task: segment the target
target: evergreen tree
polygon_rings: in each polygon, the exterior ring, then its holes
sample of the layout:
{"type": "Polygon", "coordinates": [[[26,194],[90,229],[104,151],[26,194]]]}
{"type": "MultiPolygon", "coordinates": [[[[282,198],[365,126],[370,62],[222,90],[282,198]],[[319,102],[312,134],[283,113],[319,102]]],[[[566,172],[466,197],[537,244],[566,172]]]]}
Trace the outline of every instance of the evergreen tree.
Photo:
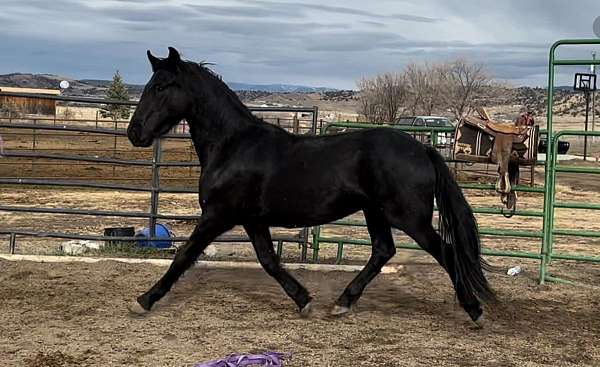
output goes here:
{"type": "MultiPolygon", "coordinates": [[[[124,84],[123,80],[118,70],[117,70],[113,77],[112,81],[107,92],[107,98],[112,100],[127,101],[129,100],[129,96],[128,91],[124,84]]],[[[130,106],[122,105],[110,104],[100,111],[103,118],[112,118],[113,120],[124,119],[128,119],[130,114],[130,106]]]]}

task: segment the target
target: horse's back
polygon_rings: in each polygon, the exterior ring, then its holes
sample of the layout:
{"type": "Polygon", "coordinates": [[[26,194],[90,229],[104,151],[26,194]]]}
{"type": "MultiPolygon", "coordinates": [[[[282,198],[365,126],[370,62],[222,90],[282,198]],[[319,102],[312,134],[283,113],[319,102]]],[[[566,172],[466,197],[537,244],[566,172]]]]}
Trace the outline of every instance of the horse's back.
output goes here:
{"type": "Polygon", "coordinates": [[[271,148],[277,155],[267,176],[261,204],[265,213],[279,221],[281,225],[297,225],[331,221],[373,205],[381,206],[385,200],[407,200],[421,187],[432,187],[435,179],[434,171],[426,168],[431,167],[425,147],[406,133],[384,127],[323,137],[297,138],[284,146],[271,148]],[[300,224],[296,218],[305,218],[300,224]]]}

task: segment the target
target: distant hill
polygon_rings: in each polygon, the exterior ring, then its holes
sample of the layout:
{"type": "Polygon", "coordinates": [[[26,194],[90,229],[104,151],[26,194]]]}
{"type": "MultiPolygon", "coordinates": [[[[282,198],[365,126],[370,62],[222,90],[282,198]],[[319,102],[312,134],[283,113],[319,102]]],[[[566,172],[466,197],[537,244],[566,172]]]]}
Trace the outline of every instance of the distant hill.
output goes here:
{"type": "MultiPolygon", "coordinates": [[[[67,77],[49,74],[11,73],[13,74],[0,75],[0,86],[39,88],[58,89],[60,81],[65,80],[69,81],[70,87],[62,93],[66,95],[77,95],[104,96],[112,80],[85,79],[77,80],[67,77]]],[[[280,84],[251,84],[231,82],[227,84],[235,91],[250,91],[274,93],[318,93],[336,91],[336,89],[323,87],[313,87],[296,85],[280,84]]],[[[125,84],[132,98],[138,98],[141,94],[144,86],[136,84],[125,84]]]]}
{"type": "MultiPolygon", "coordinates": [[[[230,82],[229,86],[240,96],[244,103],[256,106],[302,106],[309,107],[317,105],[323,110],[353,112],[358,110],[359,98],[360,94],[356,91],[348,90],[339,90],[323,87],[313,87],[283,84],[253,84],[230,82]]],[[[96,97],[104,97],[110,84],[110,80],[83,79],[77,80],[67,77],[49,74],[39,74],[14,73],[0,76],[0,86],[58,89],[60,81],[65,80],[69,81],[70,86],[67,90],[63,91],[63,95],[72,95],[96,97]]],[[[504,105],[520,105],[540,116],[545,115],[546,105],[546,88],[518,87],[506,87],[496,86],[487,88],[477,97],[476,104],[489,107],[504,105]]],[[[575,116],[585,114],[585,102],[582,93],[574,92],[571,86],[557,86],[554,99],[555,113],[559,115],[568,115],[575,116]]],[[[126,84],[132,99],[139,99],[144,85],[126,84]]],[[[596,106],[596,113],[600,113],[600,106],[596,106]]]]}
{"type": "Polygon", "coordinates": [[[16,73],[11,73],[13,74],[0,75],[0,86],[30,88],[59,89],[59,83],[63,80],[67,80],[73,89],[80,90],[86,90],[93,89],[93,87],[82,82],[72,79],[72,78],[49,74],[38,74],[16,73]]]}
{"type": "Polygon", "coordinates": [[[337,90],[333,88],[321,87],[313,87],[296,85],[280,84],[250,84],[234,82],[227,82],[228,86],[232,89],[236,91],[258,91],[276,93],[317,93],[335,91],[337,90]]]}

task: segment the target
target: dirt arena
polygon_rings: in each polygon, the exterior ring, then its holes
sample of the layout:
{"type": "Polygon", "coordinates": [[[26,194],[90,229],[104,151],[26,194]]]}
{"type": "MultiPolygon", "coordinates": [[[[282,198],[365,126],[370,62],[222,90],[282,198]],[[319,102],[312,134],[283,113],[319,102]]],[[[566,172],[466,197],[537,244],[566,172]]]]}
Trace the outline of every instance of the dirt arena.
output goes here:
{"type": "MultiPolygon", "coordinates": [[[[189,271],[151,314],[141,318],[129,315],[126,304],[152,284],[166,269],[156,266],[123,264],[114,262],[60,264],[0,261],[0,366],[189,366],[237,352],[285,351],[294,355],[286,366],[594,366],[600,365],[599,329],[600,325],[600,290],[596,288],[537,284],[534,273],[525,272],[516,277],[490,275],[501,302],[487,310],[488,326],[481,330],[475,330],[455,301],[450,284],[442,270],[421,255],[403,256],[404,267],[396,274],[381,275],[369,287],[351,315],[341,319],[332,319],[326,314],[338,294],[354,275],[350,273],[294,272],[315,296],[315,311],[309,319],[299,319],[292,303],[266,274],[257,270],[217,270],[195,269],[189,271]]],[[[600,272],[596,271],[581,275],[597,280],[600,272]]]]}
{"type": "MultiPolygon", "coordinates": [[[[550,274],[574,281],[577,285],[537,284],[538,260],[488,257],[492,263],[506,267],[520,265],[525,271],[514,277],[497,274],[488,275],[500,301],[487,309],[488,326],[476,330],[456,303],[448,277],[422,252],[401,249],[391,263],[402,268],[398,273],[381,275],[370,286],[352,314],[342,319],[331,319],[327,313],[336,298],[355,274],[340,272],[333,273],[294,271],[315,297],[315,311],[310,319],[299,319],[292,303],[264,272],[257,270],[220,270],[192,269],[150,315],[142,318],[130,316],[125,306],[163,274],[164,267],[106,262],[94,264],[13,262],[0,259],[0,366],[53,367],[74,366],[189,366],[237,352],[259,352],[271,350],[293,353],[286,366],[600,366],[600,286],[600,264],[554,261],[549,268],[550,274]]],[[[109,190],[11,186],[0,187],[0,204],[15,206],[62,207],[78,209],[148,211],[150,194],[109,190]]],[[[91,178],[103,176],[120,183],[147,185],[149,170],[88,164],[49,164],[44,160],[33,162],[24,159],[0,166],[0,177],[91,178]]],[[[0,229],[39,230],[101,235],[107,226],[133,226],[138,230],[147,225],[145,219],[0,212],[0,229]]],[[[37,139],[38,149],[60,153],[68,146],[70,153],[141,159],[149,158],[149,150],[132,152],[125,139],[114,140],[114,151],[103,151],[109,142],[105,136],[68,140],[56,133],[37,139]]],[[[597,203],[600,181],[593,175],[560,174],[556,200],[597,203]]],[[[555,228],[600,231],[600,211],[556,209],[555,228]]],[[[514,217],[508,220],[497,215],[477,214],[480,229],[493,228],[542,231],[541,217],[514,217]]],[[[195,195],[160,194],[160,214],[196,215],[199,210],[195,195]]],[[[483,246],[493,250],[540,252],[540,239],[483,236],[483,246]]],[[[60,254],[59,248],[65,240],[19,236],[16,249],[19,254],[60,254]]],[[[600,256],[600,238],[556,237],[556,251],[600,256]]],[[[168,184],[195,187],[197,170],[185,168],[164,168],[160,178],[168,184]]],[[[218,244],[218,259],[233,261],[255,259],[251,247],[247,244],[218,244]]],[[[322,237],[368,238],[364,227],[323,226],[322,237]]],[[[472,207],[499,207],[498,198],[491,192],[465,190],[472,207]]],[[[363,246],[346,246],[344,253],[344,264],[364,264],[370,250],[363,246]]],[[[189,144],[167,143],[164,158],[171,161],[190,159],[189,144]]],[[[543,198],[541,194],[522,193],[518,209],[541,211],[543,198]]],[[[179,237],[189,235],[194,224],[188,221],[165,221],[179,237]]],[[[287,263],[301,260],[298,245],[287,243],[282,256],[287,263]]],[[[328,264],[335,260],[336,246],[322,243],[321,261],[328,264]]],[[[28,149],[28,138],[22,135],[6,142],[8,149],[28,149]]],[[[8,251],[8,236],[0,237],[0,252],[8,251]]],[[[393,232],[397,244],[409,241],[400,231],[393,232]]],[[[275,234],[296,235],[298,230],[274,229],[275,234]]],[[[536,183],[543,182],[542,169],[537,169],[536,183]]],[[[102,251],[93,256],[116,256],[102,251]]],[[[594,159],[586,166],[599,166],[594,159]]],[[[148,255],[170,257],[170,253],[148,255]]],[[[242,234],[240,227],[230,233],[242,234]]]]}

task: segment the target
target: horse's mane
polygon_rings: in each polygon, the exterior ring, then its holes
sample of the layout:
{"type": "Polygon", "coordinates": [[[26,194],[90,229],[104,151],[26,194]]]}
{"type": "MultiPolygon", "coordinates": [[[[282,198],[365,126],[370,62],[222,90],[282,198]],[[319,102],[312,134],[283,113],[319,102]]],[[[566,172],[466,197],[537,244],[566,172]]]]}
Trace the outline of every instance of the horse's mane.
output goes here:
{"type": "MultiPolygon", "coordinates": [[[[203,79],[213,84],[220,92],[224,94],[234,108],[248,118],[251,122],[262,122],[262,120],[255,116],[245,105],[234,91],[223,81],[221,76],[209,68],[208,65],[213,65],[215,64],[203,61],[199,62],[187,61],[183,61],[182,64],[187,70],[189,72],[197,75],[203,79]]],[[[225,108],[231,106],[222,106],[225,108]]]]}

